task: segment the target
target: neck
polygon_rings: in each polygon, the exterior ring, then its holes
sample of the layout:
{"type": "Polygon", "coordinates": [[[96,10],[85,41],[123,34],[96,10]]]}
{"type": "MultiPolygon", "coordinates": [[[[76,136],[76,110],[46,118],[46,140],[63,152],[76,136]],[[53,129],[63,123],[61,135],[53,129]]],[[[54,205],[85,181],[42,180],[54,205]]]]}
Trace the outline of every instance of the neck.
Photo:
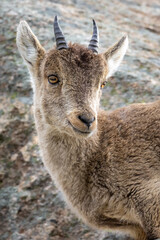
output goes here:
{"type": "MultiPolygon", "coordinates": [[[[100,151],[98,151],[99,140],[98,131],[94,133],[91,137],[85,138],[78,138],[72,137],[66,134],[58,132],[57,130],[52,128],[48,125],[41,122],[40,119],[36,119],[36,125],[39,137],[39,142],[43,160],[45,165],[53,179],[55,183],[62,192],[67,202],[72,206],[73,210],[80,214],[85,221],[85,216],[89,215],[92,211],[92,210],[97,208],[95,204],[94,198],[96,197],[98,199],[103,198],[98,188],[99,176],[101,171],[105,169],[104,164],[103,158],[100,151]]],[[[103,197],[106,190],[102,191],[103,197]]]]}
{"type": "MultiPolygon", "coordinates": [[[[92,154],[90,145],[95,141],[91,138],[86,140],[82,139],[76,139],[65,134],[54,134],[57,132],[49,128],[43,133],[39,133],[44,135],[39,137],[40,141],[40,147],[42,151],[42,156],[45,165],[53,179],[55,183],[61,191],[65,199],[70,206],[71,203],[72,208],[76,210],[78,208],[79,209],[83,206],[79,206],[80,203],[83,202],[87,195],[88,190],[83,187],[86,186],[87,174],[87,169],[88,161],[92,154]],[[81,195],[78,193],[81,192],[81,195]]],[[[95,147],[92,148],[95,149],[95,147]]]]}
{"type": "Polygon", "coordinates": [[[54,129],[49,126],[45,125],[45,129],[41,130],[37,127],[39,138],[39,142],[42,153],[42,157],[45,165],[54,180],[59,186],[63,185],[66,181],[65,185],[71,186],[72,185],[69,181],[69,178],[73,181],[76,181],[72,179],[76,176],[76,180],[82,182],[85,178],[86,171],[85,167],[89,163],[92,158],[92,155],[96,153],[98,138],[97,133],[95,133],[90,137],[86,138],[76,138],[64,133],[61,133],[54,129]],[[81,167],[85,169],[85,171],[80,171],[81,167]],[[82,179],[78,179],[78,177],[81,178],[82,179]]]}

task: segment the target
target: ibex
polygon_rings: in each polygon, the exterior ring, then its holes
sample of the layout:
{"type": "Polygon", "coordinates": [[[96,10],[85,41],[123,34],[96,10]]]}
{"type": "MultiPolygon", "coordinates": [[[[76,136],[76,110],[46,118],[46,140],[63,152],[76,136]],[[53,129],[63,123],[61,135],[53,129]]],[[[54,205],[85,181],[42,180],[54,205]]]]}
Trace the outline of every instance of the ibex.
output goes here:
{"type": "Polygon", "coordinates": [[[125,232],[136,240],[153,240],[160,237],[160,102],[135,104],[109,112],[104,111],[99,108],[99,103],[102,89],[106,83],[106,79],[114,73],[125,55],[128,44],[128,38],[126,34],[104,53],[98,54],[98,27],[93,19],[93,35],[87,48],[78,44],[67,44],[65,38],[59,25],[57,17],[55,17],[54,24],[56,47],[46,52],[25,21],[20,22],[17,33],[17,44],[20,52],[30,72],[34,93],[34,113],[40,148],[44,164],[56,184],[62,192],[65,199],[72,209],[84,222],[97,229],[119,231],[125,232]]]}

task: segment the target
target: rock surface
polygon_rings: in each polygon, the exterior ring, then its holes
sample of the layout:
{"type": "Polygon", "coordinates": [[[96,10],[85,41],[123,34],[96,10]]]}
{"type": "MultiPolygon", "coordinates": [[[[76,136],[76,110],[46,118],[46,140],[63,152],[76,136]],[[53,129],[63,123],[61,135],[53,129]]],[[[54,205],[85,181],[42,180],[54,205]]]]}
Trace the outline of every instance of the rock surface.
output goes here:
{"type": "Polygon", "coordinates": [[[28,0],[16,0],[12,1],[6,0],[1,0],[0,17],[0,130],[0,240],[27,240],[31,239],[36,240],[61,240],[66,239],[73,240],[84,239],[97,240],[107,240],[130,239],[111,233],[101,233],[88,228],[74,216],[61,199],[60,194],[52,182],[41,161],[38,148],[32,112],[32,93],[27,70],[18,52],[16,45],[16,28],[20,20],[26,19],[44,47],[48,49],[54,44],[53,27],[53,19],[56,14],[60,17],[61,26],[66,37],[67,41],[78,42],[82,44],[88,45],[92,32],[92,23],[91,19],[94,18],[99,26],[101,53],[121,37],[122,33],[128,33],[130,42],[130,46],[123,63],[116,74],[110,79],[108,85],[103,91],[103,95],[101,103],[102,107],[109,110],[136,102],[146,102],[153,101],[160,98],[160,4],[159,0],[133,0],[114,0],[110,1],[102,0],[64,0],[55,1],[47,0],[36,1],[28,0]]]}

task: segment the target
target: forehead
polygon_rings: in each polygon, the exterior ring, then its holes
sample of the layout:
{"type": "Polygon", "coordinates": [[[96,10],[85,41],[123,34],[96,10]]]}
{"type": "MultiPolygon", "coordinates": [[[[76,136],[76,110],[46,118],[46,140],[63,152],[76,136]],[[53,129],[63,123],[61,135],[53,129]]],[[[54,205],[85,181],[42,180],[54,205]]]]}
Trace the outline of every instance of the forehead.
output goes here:
{"type": "Polygon", "coordinates": [[[86,75],[88,74],[93,75],[103,75],[105,72],[106,68],[106,64],[103,58],[100,54],[98,55],[97,55],[90,50],[87,49],[77,44],[72,44],[74,45],[70,45],[68,49],[58,50],[54,49],[49,52],[46,57],[44,64],[44,74],[46,75],[56,73],[58,74],[60,72],[66,74],[70,74],[74,75],[78,73],[82,73],[86,75]]]}

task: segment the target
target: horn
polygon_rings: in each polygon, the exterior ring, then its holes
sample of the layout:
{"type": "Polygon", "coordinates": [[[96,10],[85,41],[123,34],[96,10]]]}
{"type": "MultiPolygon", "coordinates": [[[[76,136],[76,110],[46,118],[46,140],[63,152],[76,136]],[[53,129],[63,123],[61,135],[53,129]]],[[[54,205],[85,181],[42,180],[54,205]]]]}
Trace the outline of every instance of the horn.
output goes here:
{"type": "Polygon", "coordinates": [[[98,45],[99,39],[98,28],[94,19],[93,20],[93,33],[92,37],[88,46],[88,49],[92,50],[93,52],[98,53],[98,45]]]}
{"type": "Polygon", "coordinates": [[[68,47],[68,46],[66,42],[65,38],[59,25],[57,16],[55,16],[54,23],[54,32],[56,41],[56,45],[58,50],[63,49],[67,49],[68,47]]]}

